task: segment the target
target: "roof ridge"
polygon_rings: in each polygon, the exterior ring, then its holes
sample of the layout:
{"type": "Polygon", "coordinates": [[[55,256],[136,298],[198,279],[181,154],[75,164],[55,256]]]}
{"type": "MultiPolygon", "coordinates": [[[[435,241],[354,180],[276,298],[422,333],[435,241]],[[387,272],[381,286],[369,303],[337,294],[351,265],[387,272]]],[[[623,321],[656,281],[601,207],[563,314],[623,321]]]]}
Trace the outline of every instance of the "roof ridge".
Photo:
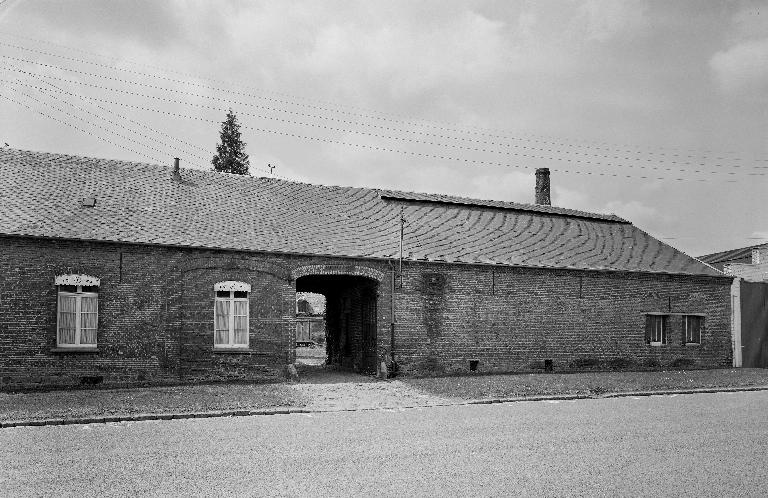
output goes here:
{"type": "Polygon", "coordinates": [[[405,248],[417,260],[514,265],[558,268],[613,269],[617,271],[662,272],[721,275],[709,267],[631,225],[615,223],[618,218],[562,208],[435,194],[405,192],[391,189],[316,184],[276,178],[221,174],[215,171],[183,168],[183,183],[170,180],[171,160],[166,165],[7,148],[0,150],[0,194],[9,205],[0,215],[0,233],[9,236],[36,237],[243,251],[274,252],[318,256],[385,259],[397,256],[401,229],[399,204],[381,199],[388,194],[407,198],[434,200],[432,205],[405,204],[419,222],[406,229],[405,248]],[[81,197],[97,187],[99,200],[92,206],[82,206],[81,197]],[[463,205],[464,209],[450,209],[450,202],[463,205]]]}
{"type": "MultiPolygon", "coordinates": [[[[518,209],[542,213],[581,216],[618,222],[629,223],[628,221],[614,214],[598,213],[556,206],[543,206],[534,204],[494,199],[485,199],[440,193],[421,192],[388,188],[345,185],[334,185],[315,183],[264,176],[240,175],[240,174],[193,168],[185,168],[182,161],[180,168],[184,171],[213,175],[223,175],[240,180],[266,180],[277,183],[304,185],[329,189],[361,190],[373,193],[379,196],[384,195],[388,192],[398,194],[439,197],[449,199],[458,199],[482,207],[495,207],[487,203],[495,203],[504,204],[506,208],[518,209]]],[[[57,157],[75,158],[147,166],[167,169],[174,167],[170,164],[166,165],[146,162],[122,160],[72,154],[56,153],[29,150],[6,147],[0,150],[10,150],[57,157]]]]}
{"type": "MultiPolygon", "coordinates": [[[[387,188],[344,185],[331,185],[264,176],[241,175],[234,173],[181,167],[182,171],[199,172],[203,174],[218,175],[222,174],[240,180],[266,180],[277,183],[284,183],[310,186],[328,189],[362,190],[381,196],[390,193],[421,196],[429,196],[438,198],[464,201],[465,204],[475,205],[479,207],[497,207],[509,209],[517,209],[548,214],[557,214],[566,216],[585,217],[623,223],[631,223],[615,214],[598,213],[556,206],[545,206],[523,202],[487,199],[440,193],[421,192],[387,188]],[[499,206],[494,206],[490,203],[502,204],[499,206]]],[[[167,169],[173,166],[160,164],[68,154],[34,151],[12,148],[3,148],[2,150],[11,150],[58,157],[76,158],[138,165],[162,168],[167,169]]],[[[416,201],[427,199],[412,199],[416,201]]]]}

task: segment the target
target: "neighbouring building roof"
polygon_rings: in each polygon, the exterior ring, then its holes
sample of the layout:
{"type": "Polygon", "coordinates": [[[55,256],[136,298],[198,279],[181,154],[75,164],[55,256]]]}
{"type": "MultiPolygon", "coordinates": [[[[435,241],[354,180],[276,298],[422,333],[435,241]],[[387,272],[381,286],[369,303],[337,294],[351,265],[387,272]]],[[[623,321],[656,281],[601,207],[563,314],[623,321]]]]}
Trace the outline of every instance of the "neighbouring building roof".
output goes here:
{"type": "Polygon", "coordinates": [[[6,149],[0,149],[0,234],[237,250],[370,258],[396,258],[399,254],[400,216],[404,216],[404,259],[531,266],[537,267],[721,275],[709,266],[653,238],[622,218],[553,207],[374,189],[315,185],[274,179],[183,169],[181,181],[171,180],[171,166],[6,149]]]}
{"type": "Polygon", "coordinates": [[[724,251],[701,256],[698,259],[711,265],[722,271],[724,266],[726,263],[750,263],[752,260],[752,250],[768,246],[766,243],[752,246],[724,251]]]}

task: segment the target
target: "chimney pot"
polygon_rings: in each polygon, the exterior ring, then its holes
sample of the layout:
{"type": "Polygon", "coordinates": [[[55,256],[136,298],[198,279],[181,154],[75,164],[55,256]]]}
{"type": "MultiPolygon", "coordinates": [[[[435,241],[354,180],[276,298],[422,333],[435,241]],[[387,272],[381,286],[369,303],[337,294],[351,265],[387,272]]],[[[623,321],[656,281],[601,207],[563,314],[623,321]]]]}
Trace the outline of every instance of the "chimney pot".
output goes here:
{"type": "Polygon", "coordinates": [[[535,204],[540,205],[551,205],[550,192],[550,173],[549,168],[536,168],[535,204]]]}
{"type": "Polygon", "coordinates": [[[171,176],[173,180],[179,181],[181,180],[180,169],[180,159],[178,158],[174,158],[174,163],[173,170],[171,176]]]}

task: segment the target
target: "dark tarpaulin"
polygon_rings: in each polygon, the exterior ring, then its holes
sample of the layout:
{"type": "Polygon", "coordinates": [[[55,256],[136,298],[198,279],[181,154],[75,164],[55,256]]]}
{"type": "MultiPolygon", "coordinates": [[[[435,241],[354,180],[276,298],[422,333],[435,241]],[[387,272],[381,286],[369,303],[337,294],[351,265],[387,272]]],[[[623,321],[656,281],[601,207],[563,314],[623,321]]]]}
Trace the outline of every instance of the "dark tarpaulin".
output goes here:
{"type": "Polygon", "coordinates": [[[742,367],[763,368],[768,367],[768,283],[752,283],[742,281],[740,289],[741,302],[742,348],[742,367]]]}

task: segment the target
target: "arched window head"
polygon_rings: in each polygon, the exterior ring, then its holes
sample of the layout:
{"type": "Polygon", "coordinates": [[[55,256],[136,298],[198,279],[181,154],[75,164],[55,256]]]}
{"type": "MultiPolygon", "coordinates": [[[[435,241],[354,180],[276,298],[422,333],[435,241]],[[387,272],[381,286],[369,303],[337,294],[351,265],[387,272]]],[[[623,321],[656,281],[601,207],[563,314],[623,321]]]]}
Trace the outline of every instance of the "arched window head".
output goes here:
{"type": "Polygon", "coordinates": [[[92,276],[80,274],[68,274],[55,277],[55,285],[82,286],[93,286],[97,287],[100,286],[100,279],[92,276]]]}
{"type": "Polygon", "coordinates": [[[232,291],[251,292],[251,285],[247,283],[243,282],[235,281],[225,281],[214,284],[214,291],[232,291]]]}

